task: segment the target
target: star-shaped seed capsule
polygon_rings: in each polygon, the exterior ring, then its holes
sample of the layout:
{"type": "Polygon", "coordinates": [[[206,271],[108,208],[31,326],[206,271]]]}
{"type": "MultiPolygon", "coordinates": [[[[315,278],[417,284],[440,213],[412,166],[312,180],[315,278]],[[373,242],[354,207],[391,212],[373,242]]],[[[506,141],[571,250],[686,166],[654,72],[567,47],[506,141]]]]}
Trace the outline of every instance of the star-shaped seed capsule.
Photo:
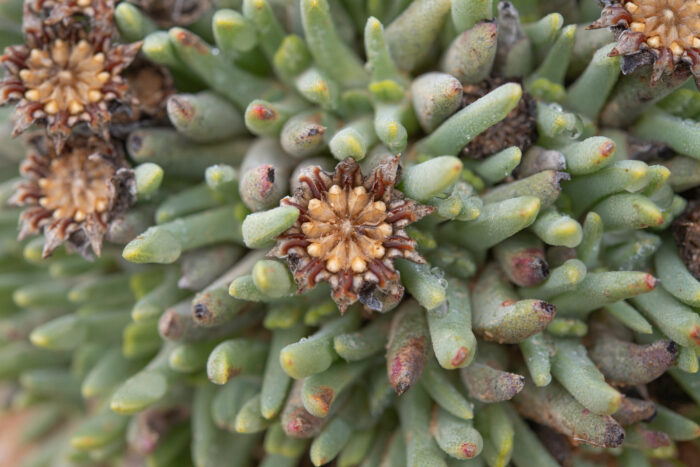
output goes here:
{"type": "Polygon", "coordinates": [[[102,240],[111,221],[120,216],[135,200],[133,174],[124,158],[116,152],[112,146],[97,137],[76,136],[69,139],[60,155],[55,152],[53,146],[40,136],[32,140],[28,155],[20,169],[26,180],[19,183],[10,203],[28,208],[20,216],[20,239],[32,234],[43,233],[45,237],[44,257],[49,256],[55,248],[65,241],[88,257],[89,246],[98,256],[101,252],[102,240]]]}
{"type": "Polygon", "coordinates": [[[399,281],[399,274],[392,263],[395,258],[404,258],[421,264],[425,260],[415,251],[416,243],[405,231],[406,226],[431,213],[435,209],[405,198],[395,187],[399,169],[399,157],[386,157],[366,178],[362,174],[359,166],[351,157],[339,163],[331,174],[318,167],[307,167],[299,176],[300,185],[293,197],[284,198],[280,204],[295,206],[301,211],[298,221],[280,236],[270,256],[287,259],[301,293],[314,287],[319,281],[326,281],[331,285],[333,298],[343,313],[349,305],[359,300],[369,310],[381,311],[384,303],[397,303],[403,294],[403,287],[399,281]]]}
{"type": "Polygon", "coordinates": [[[0,58],[0,62],[6,68],[6,76],[0,85],[0,103],[15,102],[17,111],[15,134],[21,133],[33,123],[43,124],[59,150],[75,125],[84,121],[93,131],[102,131],[106,136],[106,125],[110,118],[108,105],[111,101],[124,99],[128,87],[121,75],[122,70],[133,60],[142,43],[112,45],[108,38],[89,34],[79,39],[72,34],[67,34],[67,38],[48,39],[46,35],[40,39],[32,38],[32,43],[38,42],[38,46],[21,45],[8,47],[0,58]]]}

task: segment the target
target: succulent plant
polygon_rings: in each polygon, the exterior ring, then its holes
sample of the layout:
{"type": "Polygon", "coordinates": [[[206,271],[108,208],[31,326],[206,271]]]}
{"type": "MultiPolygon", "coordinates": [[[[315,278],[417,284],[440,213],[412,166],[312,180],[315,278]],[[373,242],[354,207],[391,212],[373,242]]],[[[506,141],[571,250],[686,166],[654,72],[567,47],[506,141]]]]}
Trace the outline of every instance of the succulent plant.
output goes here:
{"type": "Polygon", "coordinates": [[[0,5],[0,35],[5,51],[0,132],[0,397],[17,449],[8,465],[288,466],[306,464],[429,466],[695,465],[700,431],[700,281],[700,94],[697,87],[699,17],[697,0],[573,1],[407,0],[352,0],[72,1],[8,1],[0,5]]]}

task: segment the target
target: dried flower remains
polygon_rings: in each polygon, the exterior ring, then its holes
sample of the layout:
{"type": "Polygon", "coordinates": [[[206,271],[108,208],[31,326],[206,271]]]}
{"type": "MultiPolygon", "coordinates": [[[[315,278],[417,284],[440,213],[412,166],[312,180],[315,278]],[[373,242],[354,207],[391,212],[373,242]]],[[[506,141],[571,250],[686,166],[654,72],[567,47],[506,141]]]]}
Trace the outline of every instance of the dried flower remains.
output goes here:
{"type": "Polygon", "coordinates": [[[269,255],[287,260],[301,293],[313,288],[321,281],[327,281],[331,285],[333,298],[342,312],[358,300],[369,310],[382,311],[383,301],[398,302],[404,293],[393,263],[395,258],[403,258],[418,263],[424,263],[424,259],[415,251],[416,243],[405,231],[406,226],[433,212],[433,207],[421,205],[405,196],[395,188],[399,174],[399,156],[385,158],[366,178],[362,174],[359,166],[351,157],[339,163],[333,173],[329,173],[316,166],[306,168],[299,176],[300,185],[293,196],[282,199],[281,204],[298,207],[300,214],[297,222],[279,237],[276,245],[269,255]]]}
{"type": "Polygon", "coordinates": [[[33,123],[42,123],[56,144],[58,151],[73,127],[80,122],[84,122],[94,131],[102,131],[106,137],[106,125],[110,118],[108,107],[110,101],[123,99],[128,88],[121,74],[122,70],[133,60],[142,43],[111,45],[111,39],[96,31],[81,38],[71,33],[62,38],[49,39],[50,34],[42,35],[38,46],[20,45],[8,47],[0,59],[7,72],[1,88],[0,103],[16,103],[17,117],[14,130],[16,135],[25,130],[33,123]]]}
{"type": "Polygon", "coordinates": [[[671,73],[680,64],[688,65],[696,80],[700,80],[700,0],[617,0],[609,3],[603,10],[600,19],[590,25],[589,29],[611,27],[618,35],[617,45],[609,55],[613,56],[620,55],[625,56],[623,63],[623,71],[628,72],[645,63],[653,62],[652,83],[658,81],[664,73],[671,73]]]}
{"type": "Polygon", "coordinates": [[[20,240],[31,234],[43,232],[45,239],[43,257],[49,256],[55,248],[65,241],[86,256],[90,256],[88,251],[90,246],[98,256],[101,252],[102,240],[110,222],[121,215],[133,203],[135,196],[133,174],[124,158],[115,151],[111,145],[96,137],[73,136],[66,144],[60,155],[55,152],[53,146],[46,143],[46,139],[40,136],[34,139],[27,157],[21,167],[21,172],[27,178],[19,184],[10,203],[27,207],[20,217],[20,240]]]}

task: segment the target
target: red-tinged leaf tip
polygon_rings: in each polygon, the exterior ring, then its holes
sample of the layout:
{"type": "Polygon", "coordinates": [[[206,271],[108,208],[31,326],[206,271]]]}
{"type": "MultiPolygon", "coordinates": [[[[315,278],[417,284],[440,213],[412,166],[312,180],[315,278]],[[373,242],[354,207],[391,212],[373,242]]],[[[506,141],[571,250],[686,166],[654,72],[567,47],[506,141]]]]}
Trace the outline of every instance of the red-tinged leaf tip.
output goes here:
{"type": "Polygon", "coordinates": [[[324,414],[327,415],[329,412],[331,404],[334,399],[335,393],[333,389],[329,387],[325,386],[320,386],[316,391],[310,398],[316,403],[316,408],[324,414]]]}
{"type": "Polygon", "coordinates": [[[604,143],[601,148],[601,155],[605,158],[611,156],[614,152],[616,148],[615,142],[611,141],[607,141],[609,142],[604,143]]]}
{"type": "Polygon", "coordinates": [[[277,114],[274,110],[269,107],[265,105],[255,105],[251,107],[251,112],[256,119],[261,120],[271,120],[276,118],[277,114]]]}
{"type": "Polygon", "coordinates": [[[451,360],[450,362],[454,367],[458,367],[460,365],[467,359],[469,355],[469,351],[466,347],[462,346],[458,350],[455,355],[451,360]]]}
{"type": "Polygon", "coordinates": [[[689,333],[689,337],[698,345],[700,345],[700,327],[697,326],[699,325],[693,325],[691,332],[689,333]]]}
{"type": "Polygon", "coordinates": [[[645,278],[645,283],[649,290],[654,290],[658,283],[658,279],[653,276],[649,274],[647,274],[645,278]]]}
{"type": "Polygon", "coordinates": [[[463,443],[461,446],[461,450],[463,454],[464,454],[466,458],[473,458],[477,453],[478,448],[475,444],[471,443],[463,443]]]}

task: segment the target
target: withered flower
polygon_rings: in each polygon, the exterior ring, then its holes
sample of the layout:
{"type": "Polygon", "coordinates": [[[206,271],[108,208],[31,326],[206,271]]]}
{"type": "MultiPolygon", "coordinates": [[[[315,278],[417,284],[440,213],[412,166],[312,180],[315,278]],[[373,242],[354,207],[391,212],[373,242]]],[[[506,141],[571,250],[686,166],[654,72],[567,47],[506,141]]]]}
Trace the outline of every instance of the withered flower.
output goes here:
{"type": "Polygon", "coordinates": [[[40,44],[36,46],[20,45],[7,47],[0,60],[6,70],[6,76],[0,84],[0,103],[16,103],[16,117],[14,135],[24,132],[34,122],[45,125],[58,150],[69,135],[72,127],[83,121],[94,131],[102,131],[106,135],[106,125],[110,118],[108,102],[124,98],[127,86],[121,75],[122,70],[133,60],[142,43],[111,45],[111,40],[101,32],[95,30],[81,38],[73,34],[66,34],[67,38],[49,38],[51,34],[35,36],[31,42],[40,44]]]}
{"type": "Polygon", "coordinates": [[[623,72],[630,72],[640,65],[653,62],[652,84],[659,80],[664,73],[672,73],[678,64],[683,63],[688,65],[696,80],[700,82],[700,0],[614,0],[607,3],[598,20],[589,26],[589,29],[611,27],[617,36],[617,46],[610,52],[610,56],[623,55],[623,72]]]}
{"type": "Polygon", "coordinates": [[[131,2],[138,6],[162,28],[169,28],[175,26],[185,26],[194,22],[198,19],[207,11],[211,8],[211,2],[208,0],[132,0],[131,2]]]}
{"type": "MultiPolygon", "coordinates": [[[[536,116],[536,100],[529,94],[525,92],[515,108],[501,121],[493,125],[470,141],[463,150],[463,156],[479,160],[512,146],[517,146],[524,152],[532,146],[538,137],[536,116]]],[[[463,96],[461,107],[465,107],[500,86],[512,80],[496,77],[490,77],[476,85],[464,85],[463,96]]]]}
{"type": "Polygon", "coordinates": [[[124,138],[138,126],[145,124],[154,124],[166,118],[167,114],[166,108],[168,97],[175,93],[175,88],[172,76],[167,68],[152,63],[138,56],[131,65],[121,75],[126,82],[128,89],[125,99],[116,106],[110,106],[111,117],[110,126],[110,131],[114,137],[124,138]]]}
{"type": "Polygon", "coordinates": [[[43,256],[47,257],[64,241],[85,256],[90,258],[89,247],[99,256],[101,252],[102,239],[111,221],[121,216],[135,200],[133,173],[123,156],[107,142],[95,136],[73,135],[66,143],[60,154],[56,153],[53,146],[42,136],[34,137],[30,142],[28,155],[20,169],[25,178],[18,186],[9,203],[28,207],[20,216],[20,240],[29,235],[43,232],[45,239],[43,256]]]}
{"type": "Polygon", "coordinates": [[[301,292],[314,288],[319,281],[327,281],[332,289],[332,296],[342,313],[359,299],[368,310],[382,310],[382,299],[386,298],[395,303],[403,294],[403,287],[393,263],[394,258],[404,258],[417,263],[424,263],[424,259],[415,251],[416,243],[405,231],[406,226],[433,212],[433,207],[421,205],[406,197],[395,188],[399,175],[399,156],[386,157],[366,178],[362,174],[359,166],[351,157],[339,163],[331,174],[316,166],[305,168],[298,177],[299,185],[293,196],[282,199],[281,204],[298,207],[300,215],[295,224],[280,236],[269,256],[286,259],[301,292]]]}

